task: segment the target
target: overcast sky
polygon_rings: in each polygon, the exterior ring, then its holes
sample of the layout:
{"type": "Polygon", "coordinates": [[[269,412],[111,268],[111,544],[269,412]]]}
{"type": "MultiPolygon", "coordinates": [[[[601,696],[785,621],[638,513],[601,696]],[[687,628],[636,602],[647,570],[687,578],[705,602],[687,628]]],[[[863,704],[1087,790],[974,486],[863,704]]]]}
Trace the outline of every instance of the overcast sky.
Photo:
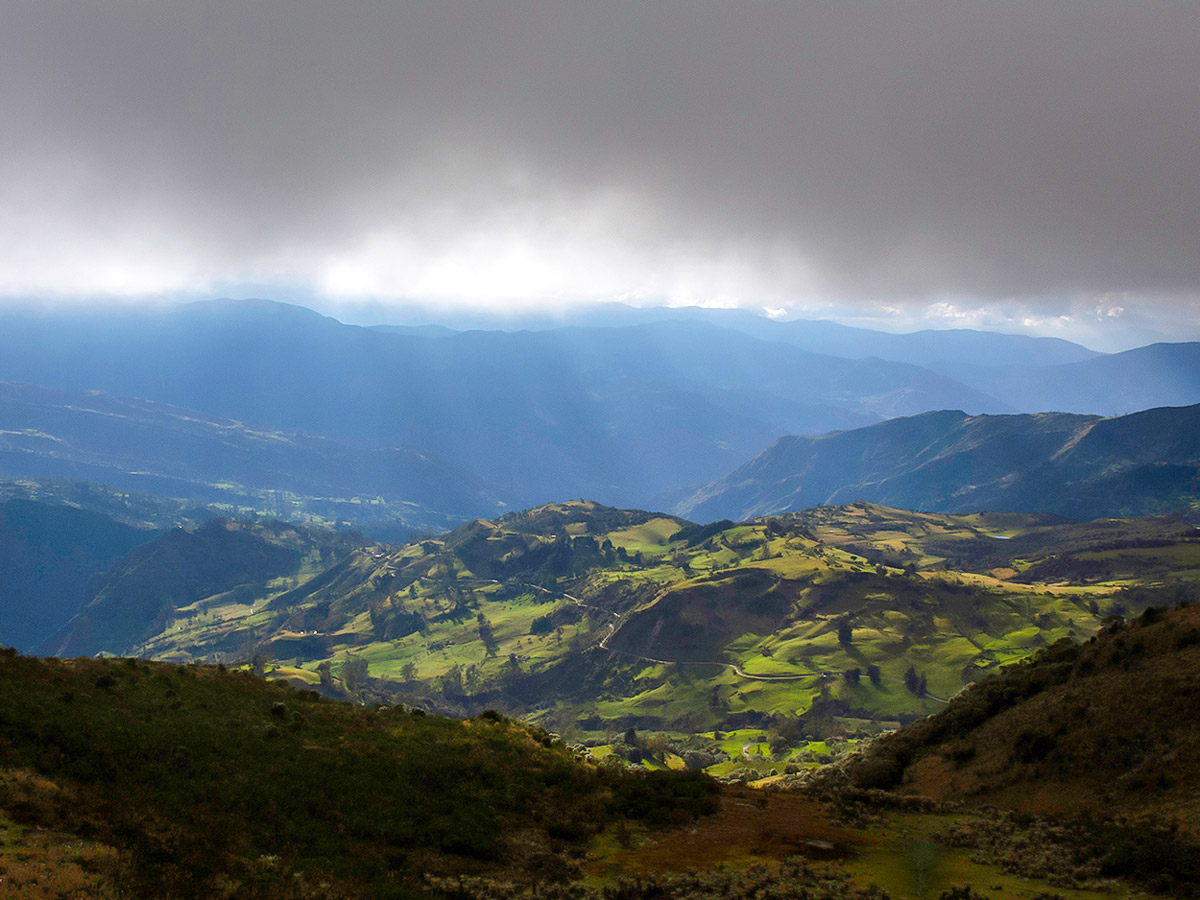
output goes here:
{"type": "Polygon", "coordinates": [[[1200,337],[1200,4],[1158,3],[679,3],[255,2],[0,2],[0,293],[10,296],[257,295],[526,307],[618,299],[636,303],[731,305],[908,325],[985,325],[1120,343],[1120,333],[1200,337]]]}

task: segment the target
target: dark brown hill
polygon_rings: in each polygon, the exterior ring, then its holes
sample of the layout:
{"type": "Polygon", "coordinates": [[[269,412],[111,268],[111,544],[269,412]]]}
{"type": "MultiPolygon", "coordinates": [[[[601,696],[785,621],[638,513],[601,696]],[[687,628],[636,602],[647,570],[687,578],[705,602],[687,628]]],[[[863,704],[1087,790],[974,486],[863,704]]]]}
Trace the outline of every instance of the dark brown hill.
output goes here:
{"type": "Polygon", "coordinates": [[[1168,613],[1153,608],[1128,624],[1116,620],[1096,637],[1080,645],[1061,640],[1032,659],[960,692],[943,712],[880,739],[844,765],[844,771],[856,786],[890,789],[1029,812],[1104,817],[1116,814],[1178,818],[1186,831],[1200,833],[1200,727],[1196,714],[1200,696],[1200,607],[1192,606],[1168,613]]]}

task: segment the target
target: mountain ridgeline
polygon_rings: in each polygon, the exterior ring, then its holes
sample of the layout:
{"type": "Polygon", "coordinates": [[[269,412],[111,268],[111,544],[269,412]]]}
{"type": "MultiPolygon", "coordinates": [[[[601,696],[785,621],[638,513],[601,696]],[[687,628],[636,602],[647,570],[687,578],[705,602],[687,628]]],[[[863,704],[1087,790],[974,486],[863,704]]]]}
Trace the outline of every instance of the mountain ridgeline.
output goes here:
{"type": "Polygon", "coordinates": [[[1049,513],[1084,520],[1108,516],[1141,516],[1188,508],[1200,498],[1200,406],[1155,409],[1114,418],[1052,413],[1011,416],[971,416],[959,411],[944,411],[897,419],[864,428],[812,437],[783,437],[756,458],[676,504],[677,514],[702,520],[724,517],[739,519],[861,499],[901,508],[964,513],[983,509],[1049,513]]]}
{"type": "MultiPolygon", "coordinates": [[[[83,478],[188,501],[302,521],[350,524],[389,539],[576,495],[615,505],[665,508],[690,496],[686,509],[698,509],[697,486],[714,482],[782,437],[852,430],[933,410],[960,409],[974,415],[1055,410],[1092,416],[1200,401],[1196,344],[1161,344],[1109,356],[1060,340],[957,330],[892,335],[825,322],[775,322],[743,311],[610,309],[577,315],[575,323],[531,322],[539,330],[493,331],[347,325],[304,308],[266,301],[211,301],[95,313],[4,310],[0,319],[0,477],[83,478]]],[[[877,499],[903,504],[902,494],[877,499]]]]}
{"type": "Polygon", "coordinates": [[[892,416],[951,406],[981,411],[1000,411],[1004,404],[944,376],[907,363],[829,357],[700,322],[659,322],[625,328],[565,328],[536,332],[468,332],[443,336],[389,333],[343,324],[305,309],[267,302],[233,301],[159,307],[96,316],[5,313],[0,331],[0,378],[75,392],[91,390],[179,407],[273,431],[301,432],[367,448],[413,447],[481,477],[519,505],[581,494],[624,503],[714,477],[744,460],[781,434],[852,427],[892,416]]]}

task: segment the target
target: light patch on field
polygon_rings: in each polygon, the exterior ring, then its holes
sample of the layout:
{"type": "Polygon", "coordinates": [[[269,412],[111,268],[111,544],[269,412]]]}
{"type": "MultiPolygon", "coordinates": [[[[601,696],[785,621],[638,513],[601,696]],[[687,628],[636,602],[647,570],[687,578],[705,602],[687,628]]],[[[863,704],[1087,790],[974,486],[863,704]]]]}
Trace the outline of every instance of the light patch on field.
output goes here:
{"type": "Polygon", "coordinates": [[[627,551],[654,552],[662,551],[670,536],[681,528],[676,521],[660,517],[630,528],[608,532],[607,537],[616,546],[624,547],[627,551]]]}

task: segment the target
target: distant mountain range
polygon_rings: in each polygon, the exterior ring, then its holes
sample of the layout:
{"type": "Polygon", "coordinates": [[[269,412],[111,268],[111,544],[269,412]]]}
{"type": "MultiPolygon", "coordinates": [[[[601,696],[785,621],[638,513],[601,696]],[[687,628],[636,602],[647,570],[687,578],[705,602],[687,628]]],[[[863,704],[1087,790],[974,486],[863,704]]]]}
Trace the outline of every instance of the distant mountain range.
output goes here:
{"type": "Polygon", "coordinates": [[[794,436],[781,439],[756,458],[676,504],[674,512],[693,520],[740,519],[862,499],[901,508],[960,513],[984,509],[1052,513],[1078,519],[1152,514],[1188,506],[1200,499],[1200,406],[1155,409],[1116,418],[1050,413],[1031,415],[971,416],[959,411],[943,411],[896,419],[859,429],[814,437],[794,436]]]}
{"type": "MultiPolygon", "coordinates": [[[[171,405],[245,423],[256,429],[318,435],[361,448],[412,447],[473,474],[518,503],[580,494],[627,502],[715,477],[787,432],[824,432],[945,406],[997,412],[1003,405],[953,380],[910,364],[823,356],[701,322],[663,322],[623,328],[568,328],[542,332],[393,333],[347,326],[302,308],[267,302],[229,301],[97,315],[5,315],[0,330],[0,378],[76,392],[91,391],[171,405]]],[[[485,502],[472,512],[491,514],[485,502]]]]}
{"type": "Polygon", "coordinates": [[[1000,377],[994,373],[970,381],[979,389],[1003,398],[1011,406],[1024,411],[1050,410],[1094,413],[1105,415],[1122,415],[1153,407],[1190,405],[1200,402],[1200,343],[1160,343],[1079,362],[1013,370],[1000,377]]]}
{"type": "Polygon", "coordinates": [[[565,327],[625,327],[666,322],[701,322],[744,333],[764,340],[786,343],[812,352],[848,358],[877,358],[914,364],[957,378],[962,370],[1049,366],[1077,362],[1104,355],[1063,339],[964,329],[926,330],[900,334],[812,319],[771,319],[748,309],[633,307],[618,303],[601,303],[553,315],[535,313],[464,316],[453,317],[441,325],[375,325],[378,330],[441,336],[467,330],[548,330],[565,327]]]}
{"type": "Polygon", "coordinates": [[[786,435],[844,431],[933,410],[960,409],[971,415],[1050,410],[1103,415],[1168,404],[1200,402],[1200,344],[1163,344],[1105,356],[1062,340],[957,330],[895,335],[821,322],[777,322],[739,310],[634,310],[621,307],[565,327],[517,331],[461,331],[428,325],[363,327],[346,325],[304,308],[266,301],[213,301],[89,312],[0,313],[0,419],[0,476],[86,478],[209,503],[218,502],[293,517],[315,510],[325,520],[396,521],[411,527],[439,527],[501,509],[582,496],[615,505],[660,506],[722,476],[786,435]]]}

